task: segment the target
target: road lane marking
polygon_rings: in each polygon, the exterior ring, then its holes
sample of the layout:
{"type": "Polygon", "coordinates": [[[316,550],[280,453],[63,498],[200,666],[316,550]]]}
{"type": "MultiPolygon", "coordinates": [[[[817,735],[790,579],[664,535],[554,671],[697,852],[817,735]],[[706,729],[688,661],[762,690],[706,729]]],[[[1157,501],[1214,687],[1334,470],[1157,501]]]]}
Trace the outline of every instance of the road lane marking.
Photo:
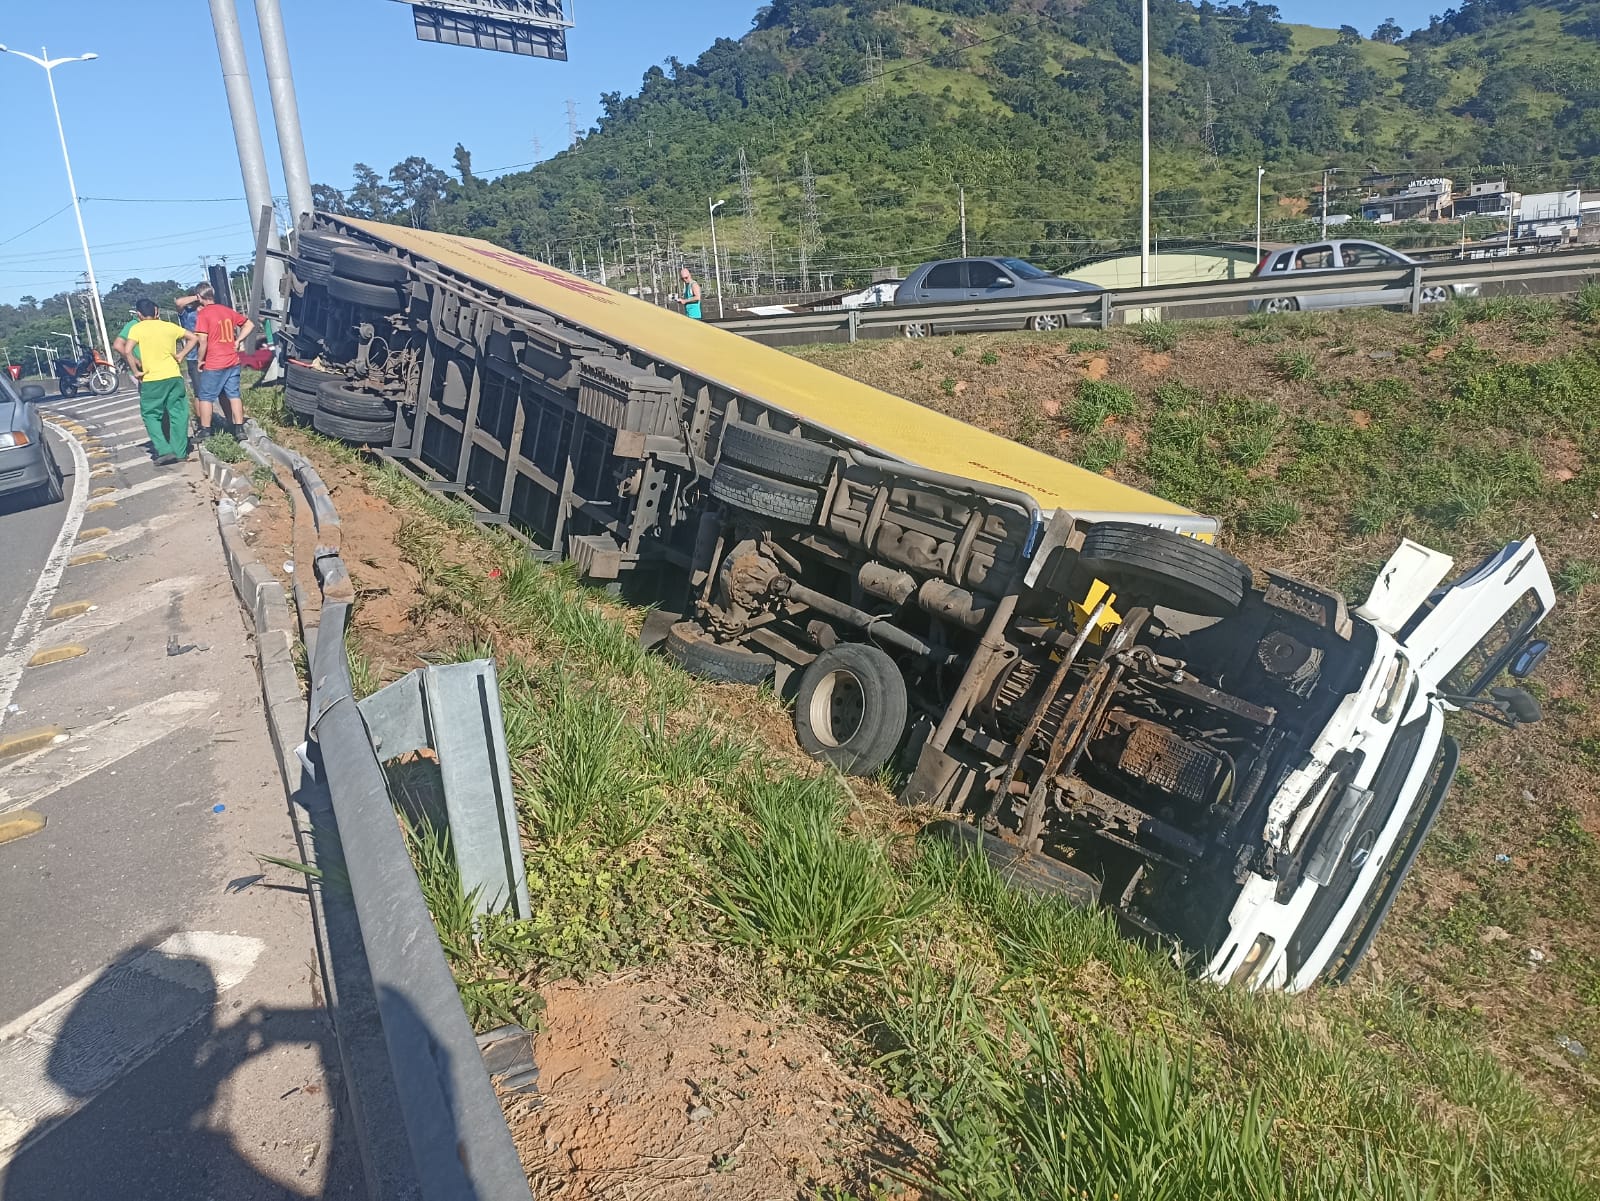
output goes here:
{"type": "Polygon", "coordinates": [[[23,1147],[38,1140],[195,1025],[216,1023],[221,997],[249,975],[266,944],[259,938],[199,930],[173,934],[156,946],[76,982],[0,1029],[0,1168],[9,1164],[23,1147]]]}
{"type": "Polygon", "coordinates": [[[175,513],[163,513],[144,521],[104,535],[94,540],[92,546],[95,551],[108,551],[124,545],[146,534],[159,530],[180,520],[180,515],[175,513]]]}
{"type": "Polygon", "coordinates": [[[70,732],[66,741],[51,745],[0,765],[0,814],[32,806],[193,723],[194,717],[218,703],[218,693],[207,691],[181,691],[140,704],[110,718],[70,732]]]}
{"type": "Polygon", "coordinates": [[[44,829],[47,823],[45,816],[32,810],[20,810],[0,818],[0,846],[12,842],[39,832],[44,829]]]}
{"type": "Polygon", "coordinates": [[[57,739],[66,737],[66,730],[59,726],[47,726],[0,739],[0,759],[21,755],[52,745],[57,739]]]}
{"type": "Polygon", "coordinates": [[[53,422],[48,424],[70,447],[74,462],[72,493],[62,526],[9,639],[0,655],[0,728],[5,724],[8,708],[20,681],[25,661],[31,652],[32,643],[50,606],[78,536],[87,502],[88,464],[86,454],[78,440],[53,422]]]}
{"type": "Polygon", "coordinates": [[[154,583],[124,598],[68,616],[47,629],[52,638],[68,636],[84,641],[164,606],[171,605],[203,583],[199,577],[172,577],[154,583]]]}
{"type": "Polygon", "coordinates": [[[27,662],[26,666],[32,668],[44,667],[82,657],[88,653],[88,648],[80,644],[64,644],[37,651],[27,662]]]}
{"type": "Polygon", "coordinates": [[[164,473],[122,488],[97,489],[96,492],[108,500],[119,502],[144,493],[179,482],[182,477],[172,473],[164,473]]]}

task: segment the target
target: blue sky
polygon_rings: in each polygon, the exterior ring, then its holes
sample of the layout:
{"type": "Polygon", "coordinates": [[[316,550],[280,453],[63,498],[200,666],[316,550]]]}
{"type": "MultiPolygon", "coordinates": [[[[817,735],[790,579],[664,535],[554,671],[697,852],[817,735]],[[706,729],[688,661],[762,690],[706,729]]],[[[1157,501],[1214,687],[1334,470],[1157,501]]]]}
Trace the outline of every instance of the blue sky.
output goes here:
{"type": "MultiPolygon", "coordinates": [[[[416,42],[408,9],[392,0],[282,0],[313,180],[344,186],[352,163],[362,160],[382,172],[409,154],[421,154],[448,171],[456,142],[467,145],[479,173],[528,164],[567,145],[566,99],[577,101],[580,128],[594,122],[601,91],[635,91],[645,69],[672,55],[690,61],[717,37],[746,32],[759,1],[579,0],[566,64],[416,42]]],[[[100,60],[58,68],[56,81],[80,196],[90,198],[83,211],[102,289],[133,274],[147,279],[199,277],[201,255],[248,258],[251,239],[208,8],[204,0],[57,0],[0,7],[0,43],[36,54],[46,45],[53,57],[96,51],[100,60]],[[148,128],[166,131],[153,143],[143,134],[148,128]]],[[[12,302],[25,293],[45,297],[75,285],[82,263],[43,72],[15,56],[0,55],[0,113],[5,113],[6,186],[0,190],[0,301],[12,302]]],[[[1349,0],[1338,15],[1366,32],[1391,14],[1407,29],[1425,23],[1435,3],[1349,0]]],[[[282,190],[270,106],[255,40],[254,0],[237,0],[256,82],[257,104],[276,192],[282,190]]],[[[1286,20],[1331,24],[1326,5],[1290,0],[1280,5],[1286,20]]]]}

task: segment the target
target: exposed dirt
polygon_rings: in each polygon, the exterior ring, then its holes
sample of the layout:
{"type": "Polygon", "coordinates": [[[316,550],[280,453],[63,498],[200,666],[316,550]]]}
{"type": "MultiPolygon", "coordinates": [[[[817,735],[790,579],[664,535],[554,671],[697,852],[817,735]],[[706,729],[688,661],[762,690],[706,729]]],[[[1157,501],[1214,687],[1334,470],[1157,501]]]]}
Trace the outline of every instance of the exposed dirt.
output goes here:
{"type": "Polygon", "coordinates": [[[920,1158],[927,1146],[908,1105],[852,1078],[808,1027],[783,1013],[756,1013],[710,994],[693,982],[662,975],[636,974],[578,984],[567,982],[545,988],[545,1028],[536,1041],[541,1099],[507,1106],[514,1138],[536,1195],[567,1198],[747,1201],[814,1197],[816,1189],[831,1186],[861,1194],[887,1178],[885,1168],[906,1169],[920,1158]]]}

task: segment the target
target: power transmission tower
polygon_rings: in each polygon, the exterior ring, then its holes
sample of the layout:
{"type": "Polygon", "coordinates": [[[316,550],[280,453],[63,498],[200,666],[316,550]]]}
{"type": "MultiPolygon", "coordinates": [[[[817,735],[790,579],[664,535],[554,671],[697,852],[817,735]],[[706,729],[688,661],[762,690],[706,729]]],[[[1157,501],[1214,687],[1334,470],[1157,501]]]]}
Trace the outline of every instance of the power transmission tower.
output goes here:
{"type": "Polygon", "coordinates": [[[1208,78],[1205,84],[1203,106],[1203,145],[1205,152],[1214,164],[1219,157],[1215,131],[1215,109],[1211,84],[1208,78]]]}
{"type": "Polygon", "coordinates": [[[802,191],[802,214],[800,236],[799,259],[801,278],[801,291],[808,290],[808,271],[811,255],[821,248],[820,217],[816,183],[809,157],[808,151],[803,158],[802,191]]]}
{"type": "Polygon", "coordinates": [[[541,141],[538,135],[534,134],[532,137],[532,147],[534,159],[537,161],[542,158],[542,150],[541,141]]]}
{"type": "Polygon", "coordinates": [[[570,145],[575,148],[578,142],[577,106],[575,100],[568,98],[566,102],[567,120],[569,131],[570,145]]]}
{"type": "Polygon", "coordinates": [[[751,177],[744,146],[739,149],[739,170],[743,220],[743,239],[747,265],[747,281],[752,294],[758,291],[759,265],[758,240],[751,177]]]}

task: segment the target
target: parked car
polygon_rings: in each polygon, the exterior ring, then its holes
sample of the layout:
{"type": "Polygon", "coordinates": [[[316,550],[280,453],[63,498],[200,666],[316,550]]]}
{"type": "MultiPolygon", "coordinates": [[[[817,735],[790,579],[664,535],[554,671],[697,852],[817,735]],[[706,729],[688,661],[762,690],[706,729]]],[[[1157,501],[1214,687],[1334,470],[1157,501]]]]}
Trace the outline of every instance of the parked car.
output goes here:
{"type": "Polygon", "coordinates": [[[20,497],[27,503],[46,504],[59,502],[64,496],[63,475],[48,445],[35,402],[45,396],[43,386],[35,384],[23,385],[20,392],[10,379],[0,373],[0,497],[7,501],[20,497]]]}
{"type": "MultiPolygon", "coordinates": [[[[1021,259],[993,257],[942,260],[923,264],[913,270],[895,292],[894,305],[902,306],[949,302],[994,302],[1049,296],[1076,298],[1102,290],[1093,285],[1061,278],[1021,259]]],[[[900,327],[904,337],[926,337],[932,333],[990,329],[1025,328],[1043,331],[1060,329],[1065,325],[1097,325],[1097,316],[1087,312],[1054,313],[1046,312],[1025,317],[965,315],[948,319],[911,321],[900,327]]]]}
{"type": "MultiPolygon", "coordinates": [[[[1417,265],[1419,261],[1391,248],[1369,241],[1349,239],[1334,239],[1268,252],[1252,274],[1256,278],[1300,277],[1342,271],[1391,269],[1417,265]]],[[[1353,283],[1350,291],[1300,293],[1293,290],[1293,280],[1286,280],[1286,293],[1250,302],[1252,312],[1280,313],[1306,309],[1330,309],[1367,306],[1410,306],[1413,298],[1409,284],[1381,286],[1353,283]]],[[[1426,305],[1446,303],[1455,295],[1477,295],[1478,284],[1431,284],[1423,282],[1420,301],[1426,305]]]]}

